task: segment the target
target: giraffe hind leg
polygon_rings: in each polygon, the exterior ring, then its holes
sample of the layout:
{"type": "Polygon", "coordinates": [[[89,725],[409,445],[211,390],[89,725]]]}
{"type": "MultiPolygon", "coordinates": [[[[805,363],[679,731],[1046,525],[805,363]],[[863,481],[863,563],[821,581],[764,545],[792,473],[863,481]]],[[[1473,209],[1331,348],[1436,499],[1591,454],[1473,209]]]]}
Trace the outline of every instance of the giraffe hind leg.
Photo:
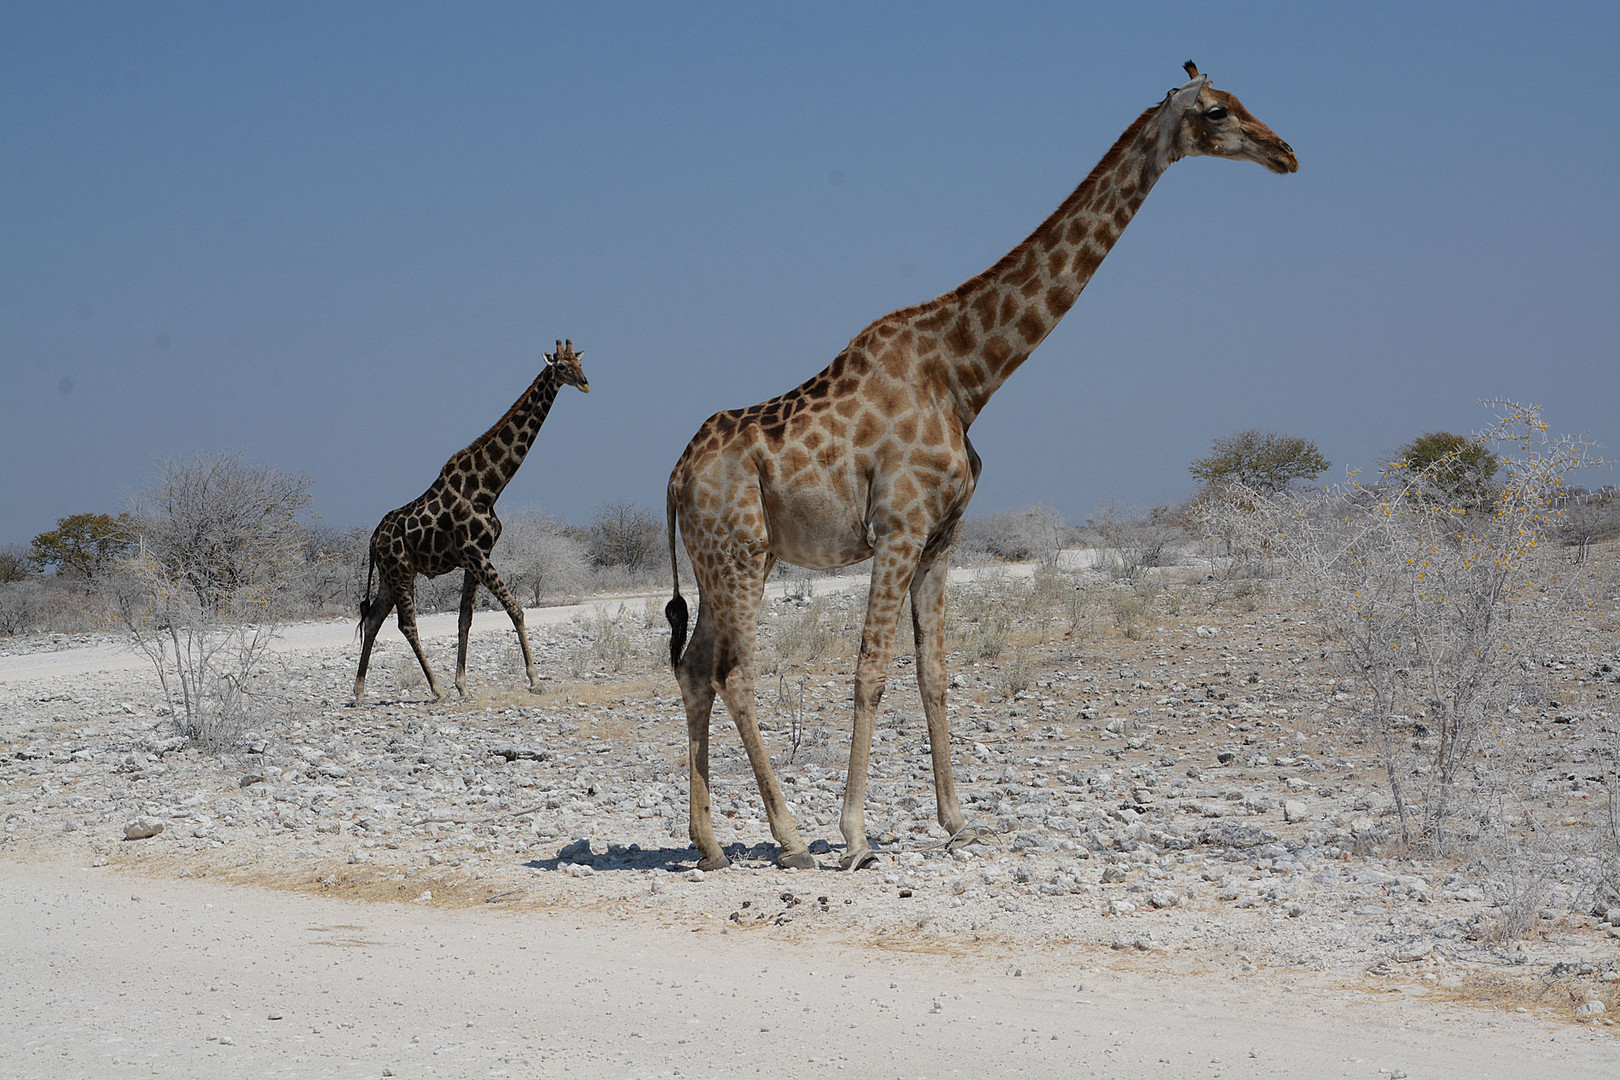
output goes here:
{"type": "Polygon", "coordinates": [[[357,705],[363,700],[367,672],[374,643],[381,626],[394,606],[392,595],[384,583],[375,598],[362,606],[362,645],[354,691],[354,701],[357,705]]]}
{"type": "Polygon", "coordinates": [[[711,683],[727,706],[740,735],[766,809],[769,826],[780,848],[777,863],[785,868],[815,868],[815,862],[798,833],[777,780],[755,716],[754,653],[759,612],[765,581],[774,560],[762,551],[750,551],[717,574],[704,601],[716,598],[711,683]]]}
{"type": "Polygon", "coordinates": [[[945,660],[945,588],[948,576],[948,555],[943,554],[924,562],[913,579],[911,587],[913,627],[917,653],[916,675],[926,721],[932,762],[938,821],[948,835],[947,846],[952,849],[971,843],[988,840],[988,833],[968,826],[958,798],[950,755],[948,716],[946,705],[947,674],[945,660]]]}
{"type": "Polygon", "coordinates": [[[407,586],[397,590],[395,594],[398,623],[401,634],[407,639],[427,679],[433,700],[438,701],[444,699],[444,692],[432,670],[421,644],[418,633],[413,590],[407,586]]]}
{"type": "Polygon", "coordinates": [[[709,739],[712,710],[716,695],[712,677],[713,637],[711,613],[700,599],[698,619],[675,672],[681,691],[687,717],[689,749],[689,837],[700,853],[699,868],[705,871],[720,870],[730,865],[714,834],[712,819],[709,771],[709,739]]]}

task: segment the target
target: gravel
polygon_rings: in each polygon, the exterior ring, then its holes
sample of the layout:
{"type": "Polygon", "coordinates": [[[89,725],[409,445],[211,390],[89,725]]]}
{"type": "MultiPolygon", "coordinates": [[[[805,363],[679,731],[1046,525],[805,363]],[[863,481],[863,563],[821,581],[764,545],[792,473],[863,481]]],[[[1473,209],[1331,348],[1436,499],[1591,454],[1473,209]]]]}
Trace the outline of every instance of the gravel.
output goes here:
{"type": "MultiPolygon", "coordinates": [[[[1022,948],[1174,951],[1216,970],[1303,968],[1381,983],[1421,981],[1459,989],[1482,973],[1574,979],[1561,1014],[1609,1024],[1620,982],[1620,919],[1572,873],[1545,881],[1531,934],[1505,942],[1497,930],[1510,903],[1501,868],[1472,853],[1428,860],[1400,854],[1377,751],[1354,727],[1355,688],[1340,679],[1315,628],[1297,612],[1222,606],[1196,581],[1175,585],[1183,615],[1157,611],[1155,626],[1134,641],[1093,620],[1044,622],[995,660],[951,655],[953,756],[968,818],[992,838],[951,852],[934,816],[925,729],[909,657],[896,662],[875,735],[867,816],[881,859],[874,872],[836,872],[853,659],[789,653],[809,605],[844,626],[843,649],[858,635],[859,593],[770,599],[761,646],[760,715],[786,797],[823,871],[780,871],[750,770],[722,705],[716,705],[712,757],[715,828],[735,866],[705,875],[686,837],[685,716],[668,670],[659,598],[626,601],[615,620],[530,625],[543,691],[526,693],[511,631],[481,616],[470,646],[469,697],[431,704],[406,646],[380,638],[367,704],[349,705],[357,645],[304,627],[255,687],[253,724],[231,753],[207,755],[178,737],[154,676],[138,667],[80,672],[33,658],[113,646],[101,637],[0,640],[0,857],[63,857],[169,877],[207,877],[360,898],[442,905],[570,906],[786,935],[952,948],[993,941],[1022,948]],[[1028,684],[1009,692],[1012,665],[1023,664],[1028,684]]],[[[1579,844],[1594,844],[1606,812],[1602,751],[1612,737],[1619,652],[1611,618],[1573,627],[1532,673],[1547,692],[1528,717],[1522,795],[1530,818],[1579,844]]],[[[451,670],[453,636],[429,637],[433,663],[451,670]]],[[[958,586],[956,604],[1009,584],[958,586]]]]}

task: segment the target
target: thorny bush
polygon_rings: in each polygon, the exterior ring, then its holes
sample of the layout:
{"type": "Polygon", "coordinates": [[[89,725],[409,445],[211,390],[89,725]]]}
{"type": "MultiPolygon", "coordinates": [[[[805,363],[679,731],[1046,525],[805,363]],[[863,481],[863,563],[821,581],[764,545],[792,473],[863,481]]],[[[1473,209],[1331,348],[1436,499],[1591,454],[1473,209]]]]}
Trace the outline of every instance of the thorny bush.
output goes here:
{"type": "Polygon", "coordinates": [[[1367,693],[1362,716],[1381,755],[1404,845],[1442,852],[1466,814],[1500,829],[1487,810],[1510,771],[1503,767],[1515,752],[1515,715],[1526,686],[1523,672],[1548,624],[1579,602],[1580,567],[1548,539],[1559,529],[1567,475],[1597,462],[1584,439],[1551,436],[1536,407],[1498,401],[1499,417],[1476,441],[1502,449],[1503,478],[1484,505],[1472,511],[1447,497],[1450,459],[1442,455],[1419,468],[1395,461],[1369,486],[1351,474],[1347,483],[1311,493],[1266,497],[1248,490],[1208,505],[1216,529],[1239,523],[1258,547],[1279,559],[1314,607],[1325,632],[1338,643],[1344,667],[1367,693]]]}

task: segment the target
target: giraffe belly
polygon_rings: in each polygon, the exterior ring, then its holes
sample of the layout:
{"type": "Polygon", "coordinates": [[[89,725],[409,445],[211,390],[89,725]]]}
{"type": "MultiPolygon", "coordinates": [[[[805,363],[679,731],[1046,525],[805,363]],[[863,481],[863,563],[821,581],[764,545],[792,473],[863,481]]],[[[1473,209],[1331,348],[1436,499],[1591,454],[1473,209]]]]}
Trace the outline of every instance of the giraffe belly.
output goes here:
{"type": "Polygon", "coordinates": [[[770,552],[780,560],[809,569],[832,569],[853,564],[871,556],[873,552],[865,523],[841,502],[823,500],[804,492],[783,495],[767,491],[764,497],[770,552]]]}

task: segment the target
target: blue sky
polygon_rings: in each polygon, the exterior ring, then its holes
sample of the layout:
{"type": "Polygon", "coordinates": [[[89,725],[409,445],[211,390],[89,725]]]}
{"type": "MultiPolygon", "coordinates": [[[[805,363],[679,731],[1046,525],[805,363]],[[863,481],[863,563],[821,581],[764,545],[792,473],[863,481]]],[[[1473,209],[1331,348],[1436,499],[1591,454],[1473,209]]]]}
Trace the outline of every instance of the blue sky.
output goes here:
{"type": "Polygon", "coordinates": [[[582,523],[607,499],[661,506],[669,467],[705,416],[783,392],[820,369],[872,318],[941,293],[988,266],[1054,209],[1137,113],[1181,81],[1189,57],[1296,147],[1301,172],[1277,177],[1253,165],[1188,159],[1161,181],[1064,323],[991,403],[971,432],[986,465],[972,513],[1048,504],[1078,522],[1107,502],[1146,508],[1192,492],[1187,465],[1217,438],[1252,426],[1313,438],[1341,474],[1428,430],[1475,431],[1487,421],[1480,398],[1541,402],[1546,420],[1620,451],[1620,124],[1614,76],[1620,5],[1594,4],[691,4],[74,4],[0,5],[0,544],[22,543],[68,513],[120,510],[163,458],[226,450],[308,476],[323,521],[366,527],[425,488],[447,456],[481,433],[521,392],[558,336],[581,347],[594,392],[562,397],[501,509],[539,508],[582,523]]]}

